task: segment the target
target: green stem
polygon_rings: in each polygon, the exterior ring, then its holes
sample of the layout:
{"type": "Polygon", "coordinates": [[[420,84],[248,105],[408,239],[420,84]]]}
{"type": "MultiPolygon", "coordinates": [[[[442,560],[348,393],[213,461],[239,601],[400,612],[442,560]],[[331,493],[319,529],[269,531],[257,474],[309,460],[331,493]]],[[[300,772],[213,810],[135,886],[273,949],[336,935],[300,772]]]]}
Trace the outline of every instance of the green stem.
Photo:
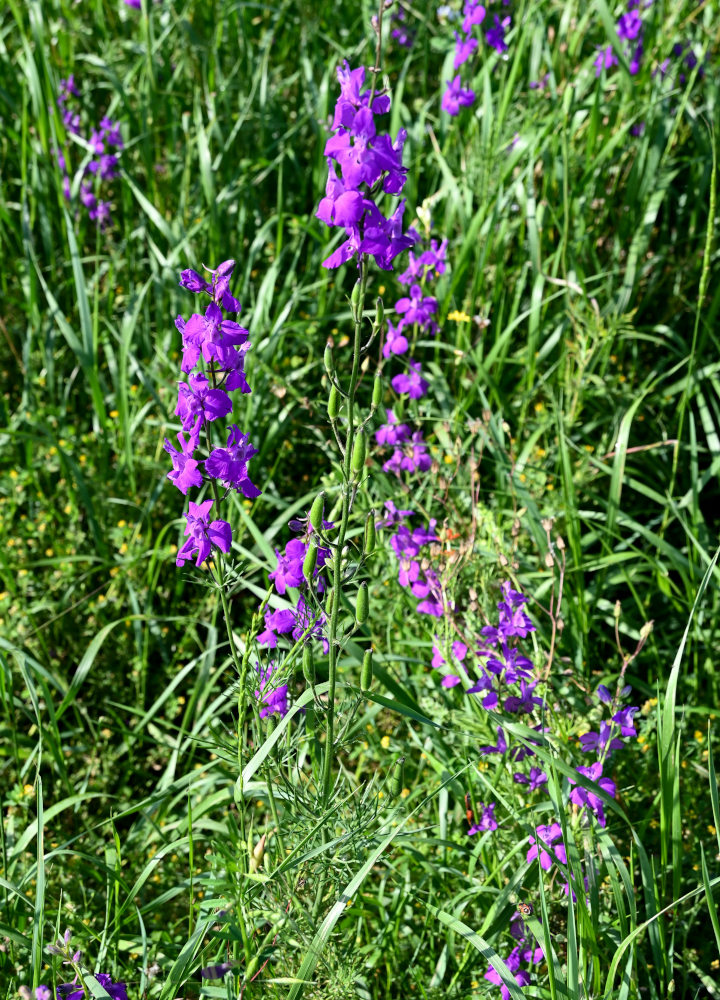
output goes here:
{"type": "Polygon", "coordinates": [[[340,588],[344,545],[347,532],[353,489],[351,481],[351,462],[355,430],[354,418],[355,396],[359,374],[362,325],[366,287],[368,277],[366,260],[361,256],[359,285],[360,291],[354,315],[354,335],[352,367],[347,397],[347,422],[343,468],[343,487],[341,517],[333,561],[333,600],[328,633],[329,649],[329,681],[325,751],[321,783],[323,804],[327,804],[331,793],[334,734],[334,716],[339,646],[337,640],[340,600],[340,588]]]}

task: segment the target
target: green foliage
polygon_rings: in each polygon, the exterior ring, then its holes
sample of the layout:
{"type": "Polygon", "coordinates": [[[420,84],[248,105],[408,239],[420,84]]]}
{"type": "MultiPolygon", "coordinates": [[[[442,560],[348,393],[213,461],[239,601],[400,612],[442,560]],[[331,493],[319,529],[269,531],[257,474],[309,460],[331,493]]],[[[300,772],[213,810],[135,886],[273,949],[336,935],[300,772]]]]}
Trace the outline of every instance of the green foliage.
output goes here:
{"type": "MultiPolygon", "coordinates": [[[[478,102],[454,120],[439,111],[444,82],[452,76],[452,25],[432,5],[407,7],[417,35],[412,51],[387,42],[381,65],[392,95],[391,132],[407,128],[407,215],[425,236],[449,237],[448,271],[437,280],[439,336],[412,335],[431,393],[420,402],[392,396],[388,375],[361,364],[352,416],[358,443],[348,458],[355,506],[346,541],[358,604],[330,589],[339,636],[334,755],[327,752],[328,663],[293,647],[282,663],[292,711],[270,729],[255,703],[258,610],[291,517],[340,518],[335,442],[344,430],[354,316],[363,313],[354,266],[324,271],[331,238],[314,213],[327,176],[323,154],[339,59],[370,66],[375,54],[368,4],[147,2],[139,12],[121,3],[11,0],[0,14],[4,67],[0,80],[0,237],[2,241],[0,557],[1,996],[62,980],[67,971],[45,949],[68,926],[89,968],[126,981],[131,998],[218,997],[243,996],[422,998],[499,995],[483,977],[490,962],[507,980],[508,927],[520,901],[533,904],[529,926],[548,958],[533,973],[532,996],[683,997],[718,994],[720,810],[713,752],[718,698],[720,395],[717,197],[718,20],[712,5],[654,3],[647,13],[646,59],[637,77],[621,66],[596,78],[595,49],[611,40],[619,7],[547,0],[516,4],[507,58],[481,57],[473,83],[478,102]],[[240,417],[257,449],[252,474],[264,493],[253,502],[230,496],[234,535],[228,605],[247,674],[235,673],[214,578],[173,565],[182,530],[180,495],[166,481],[165,437],[174,438],[180,344],[173,317],[192,308],[176,274],[236,257],[236,294],[253,341],[240,417]],[[374,516],[387,498],[436,520],[440,539],[432,554],[449,600],[461,606],[473,631],[492,621],[502,579],[527,592],[538,632],[526,644],[550,707],[547,737],[535,750],[548,776],[548,791],[532,794],[512,780],[513,766],[479,754],[503,721],[430,671],[433,637],[449,662],[454,633],[415,614],[416,601],[395,582],[395,558],[374,516]],[[103,233],[65,201],[54,150],[70,143],[77,163],[88,151],[68,137],[56,109],[59,80],[74,72],[88,120],[119,119],[125,140],[110,229],[103,233]],[[566,803],[581,734],[598,725],[597,684],[631,683],[640,735],[612,760],[618,798],[605,801],[608,828],[588,828],[566,803]],[[389,455],[374,445],[381,397],[400,419],[422,426],[434,462],[429,474],[399,478],[381,469],[389,455]],[[596,871],[575,903],[525,855],[538,824],[562,823],[571,884],[596,871]],[[653,69],[686,39],[707,53],[707,72],[689,71],[683,84],[653,69]],[[464,795],[496,805],[501,829],[466,837],[464,795]],[[255,706],[244,731],[237,718],[243,695],[255,706]],[[199,968],[219,967],[217,978],[200,980],[199,968]]],[[[365,336],[402,293],[393,275],[370,270],[365,297],[365,336]]],[[[519,723],[507,728],[520,743],[533,735],[519,723]]]]}

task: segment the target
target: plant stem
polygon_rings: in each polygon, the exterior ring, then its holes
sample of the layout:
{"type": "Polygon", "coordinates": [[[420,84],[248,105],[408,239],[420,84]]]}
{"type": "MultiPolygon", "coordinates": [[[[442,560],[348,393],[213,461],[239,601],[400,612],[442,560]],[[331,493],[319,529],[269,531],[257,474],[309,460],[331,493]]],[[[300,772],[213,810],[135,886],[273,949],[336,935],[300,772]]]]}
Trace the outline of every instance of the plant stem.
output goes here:
{"type": "Polygon", "coordinates": [[[341,517],[333,561],[333,600],[328,633],[329,649],[329,683],[325,750],[321,783],[323,805],[327,804],[331,793],[334,734],[334,716],[339,646],[337,640],[343,553],[353,493],[351,481],[351,461],[355,432],[354,413],[355,395],[359,373],[362,325],[367,278],[367,263],[365,258],[361,257],[359,282],[360,292],[354,315],[354,336],[352,366],[347,398],[347,422],[343,468],[343,487],[341,517]]]}

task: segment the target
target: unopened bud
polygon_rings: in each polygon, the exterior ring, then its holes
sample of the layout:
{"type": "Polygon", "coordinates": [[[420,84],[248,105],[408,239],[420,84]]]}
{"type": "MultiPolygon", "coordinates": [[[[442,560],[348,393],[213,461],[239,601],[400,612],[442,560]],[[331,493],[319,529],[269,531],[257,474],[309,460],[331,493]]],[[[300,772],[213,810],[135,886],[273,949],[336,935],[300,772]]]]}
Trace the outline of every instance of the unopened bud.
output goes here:
{"type": "Polygon", "coordinates": [[[322,490],[315,499],[311,507],[309,515],[309,522],[313,529],[319,532],[322,528],[322,524],[324,505],[324,498],[325,494],[322,490]]]}
{"type": "Polygon", "coordinates": [[[381,374],[379,372],[375,377],[373,385],[372,402],[372,407],[377,408],[380,404],[382,400],[383,390],[383,382],[381,374]]]}
{"type": "Polygon", "coordinates": [[[562,537],[558,535],[555,541],[556,546],[559,551],[563,551],[565,549],[565,545],[564,541],[562,537]]]}
{"type": "Polygon", "coordinates": [[[310,645],[305,645],[303,648],[302,661],[302,668],[304,677],[309,684],[314,685],[315,681],[315,666],[313,653],[310,645]]]}
{"type": "Polygon", "coordinates": [[[351,471],[356,475],[360,475],[364,469],[366,456],[366,441],[365,436],[362,431],[359,431],[354,442],[351,461],[351,471]]]}
{"type": "Polygon", "coordinates": [[[306,554],[303,563],[302,569],[303,575],[308,583],[312,583],[313,576],[317,561],[318,552],[317,549],[317,544],[314,538],[310,540],[306,554]]]}
{"type": "Polygon", "coordinates": [[[353,317],[356,321],[359,317],[359,310],[361,290],[362,286],[360,280],[358,280],[352,289],[351,298],[351,302],[353,317]]]}
{"type": "Polygon", "coordinates": [[[365,651],[362,664],[361,673],[360,685],[363,692],[369,691],[372,685],[373,677],[373,672],[372,649],[370,648],[365,651]]]}
{"type": "Polygon", "coordinates": [[[615,620],[619,620],[621,616],[621,603],[618,599],[614,604],[613,615],[615,620]]]}
{"type": "Polygon", "coordinates": [[[552,568],[554,563],[552,555],[550,552],[547,552],[544,558],[544,563],[547,568],[552,568]]]}
{"type": "Polygon", "coordinates": [[[393,776],[390,783],[389,797],[392,799],[398,798],[401,794],[404,784],[404,757],[401,757],[397,762],[393,776]]]}
{"type": "Polygon", "coordinates": [[[377,330],[379,330],[384,322],[384,307],[383,303],[382,298],[378,297],[376,301],[376,315],[374,325],[377,330]]]}
{"type": "Polygon", "coordinates": [[[356,602],[356,622],[362,626],[367,620],[369,612],[369,596],[367,582],[362,582],[359,587],[356,602]]]}
{"type": "Polygon", "coordinates": [[[646,640],[649,636],[653,630],[654,622],[652,619],[644,624],[641,628],[640,632],[640,636],[642,640],[646,640]]]}
{"type": "Polygon", "coordinates": [[[374,552],[376,544],[376,528],[374,518],[374,510],[371,510],[367,516],[365,525],[364,542],[364,555],[369,556],[374,552]]]}
{"type": "Polygon", "coordinates": [[[330,419],[333,420],[337,419],[339,412],[339,394],[336,386],[333,382],[331,386],[328,401],[327,411],[330,419]]]}
{"type": "Polygon", "coordinates": [[[334,602],[334,588],[330,587],[328,591],[325,602],[325,612],[327,616],[331,616],[333,608],[334,602]]]}
{"type": "Polygon", "coordinates": [[[325,346],[324,355],[324,365],[329,378],[332,379],[334,372],[334,364],[332,347],[329,341],[325,346]]]}

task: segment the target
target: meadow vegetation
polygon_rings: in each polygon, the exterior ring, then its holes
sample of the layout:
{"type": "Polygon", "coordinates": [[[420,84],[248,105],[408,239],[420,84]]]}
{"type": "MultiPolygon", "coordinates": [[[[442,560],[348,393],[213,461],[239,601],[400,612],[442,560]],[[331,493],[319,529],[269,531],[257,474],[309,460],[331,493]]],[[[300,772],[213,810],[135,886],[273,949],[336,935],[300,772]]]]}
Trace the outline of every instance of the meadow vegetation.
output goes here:
{"type": "Polygon", "coordinates": [[[713,746],[719,691],[720,384],[717,179],[720,13],[716,0],[609,4],[602,0],[453,0],[449,4],[222,0],[9,0],[0,13],[1,428],[0,531],[0,996],[5,1000],[232,998],[535,998],[645,1000],[720,996],[720,815],[713,746]]]}

